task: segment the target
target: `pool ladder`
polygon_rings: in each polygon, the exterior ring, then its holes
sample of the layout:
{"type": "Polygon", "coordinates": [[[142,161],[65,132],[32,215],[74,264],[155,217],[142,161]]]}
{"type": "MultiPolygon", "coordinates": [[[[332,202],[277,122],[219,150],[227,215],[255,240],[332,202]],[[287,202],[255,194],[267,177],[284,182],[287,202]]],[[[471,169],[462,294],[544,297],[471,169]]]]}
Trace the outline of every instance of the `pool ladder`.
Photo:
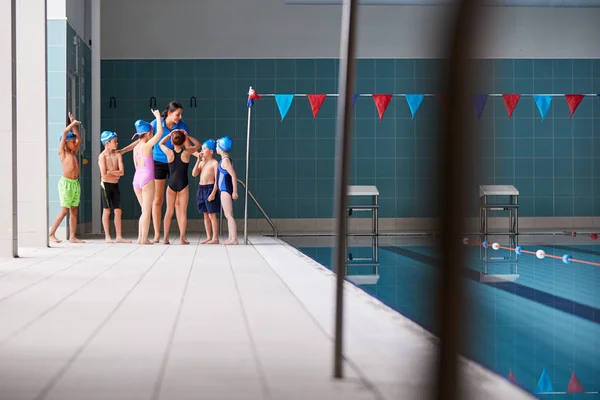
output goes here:
{"type": "MultiPolygon", "coordinates": [[[[278,229],[271,219],[267,214],[259,203],[250,191],[248,191],[248,195],[253,202],[262,214],[271,227],[272,228],[274,237],[278,237],[279,233],[278,234],[278,229]]],[[[223,224],[223,214],[222,207],[220,212],[219,229],[219,233],[223,232],[222,226],[223,224]]],[[[237,182],[245,189],[245,185],[242,181],[238,179],[237,182]]]]}

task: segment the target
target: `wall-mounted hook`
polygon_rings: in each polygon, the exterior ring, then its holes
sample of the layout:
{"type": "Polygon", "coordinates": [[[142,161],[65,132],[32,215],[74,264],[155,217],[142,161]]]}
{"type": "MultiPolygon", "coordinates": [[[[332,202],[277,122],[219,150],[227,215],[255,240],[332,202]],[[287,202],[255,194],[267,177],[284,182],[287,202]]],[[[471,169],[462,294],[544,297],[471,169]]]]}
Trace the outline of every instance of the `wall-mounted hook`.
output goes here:
{"type": "Polygon", "coordinates": [[[114,97],[110,97],[109,104],[109,108],[113,108],[113,104],[115,109],[116,107],[116,98],[114,97]]]}
{"type": "Polygon", "coordinates": [[[190,99],[190,108],[192,107],[197,108],[197,101],[195,96],[192,96],[190,99]]]}
{"type": "Polygon", "coordinates": [[[152,108],[156,109],[156,97],[152,96],[151,98],[150,96],[150,108],[152,108]]]}

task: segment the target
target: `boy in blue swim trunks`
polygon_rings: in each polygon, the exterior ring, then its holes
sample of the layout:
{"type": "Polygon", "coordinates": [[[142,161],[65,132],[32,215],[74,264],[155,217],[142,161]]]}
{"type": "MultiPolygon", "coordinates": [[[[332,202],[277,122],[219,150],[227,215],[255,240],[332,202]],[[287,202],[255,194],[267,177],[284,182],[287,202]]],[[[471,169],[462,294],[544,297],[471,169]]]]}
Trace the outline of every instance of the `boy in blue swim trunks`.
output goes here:
{"type": "Polygon", "coordinates": [[[60,138],[60,142],[58,146],[58,154],[62,165],[63,171],[62,175],[58,183],[58,189],[61,209],[52,226],[49,233],[49,241],[57,243],[62,242],[55,235],[60,224],[67,214],[70,214],[69,242],[74,243],[85,243],[76,237],[77,219],[78,208],[80,201],[80,184],[78,179],[80,170],[77,156],[80,148],[81,138],[77,127],[82,123],[76,120],[70,112],[69,117],[70,123],[65,129],[60,138]]]}
{"type": "Polygon", "coordinates": [[[218,163],[214,156],[216,149],[216,140],[210,139],[203,143],[201,151],[195,154],[198,159],[192,171],[192,176],[197,177],[200,173],[200,180],[196,196],[199,213],[204,214],[204,223],[208,238],[200,243],[205,244],[219,244],[218,222],[217,214],[220,210],[220,199],[215,198],[211,201],[208,200],[213,191],[215,185],[216,171],[218,163]]]}

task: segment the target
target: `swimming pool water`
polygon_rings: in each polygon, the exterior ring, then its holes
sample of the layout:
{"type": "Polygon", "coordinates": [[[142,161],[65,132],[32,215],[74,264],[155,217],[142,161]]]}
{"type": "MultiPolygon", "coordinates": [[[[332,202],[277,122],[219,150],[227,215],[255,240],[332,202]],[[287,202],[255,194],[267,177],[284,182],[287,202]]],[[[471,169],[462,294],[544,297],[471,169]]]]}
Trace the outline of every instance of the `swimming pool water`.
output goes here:
{"type": "MultiPolygon", "coordinates": [[[[486,263],[481,260],[481,248],[473,245],[469,250],[469,265],[462,270],[464,294],[463,313],[467,328],[463,333],[465,340],[464,355],[502,376],[508,378],[511,371],[519,386],[541,398],[574,398],[599,399],[600,384],[600,292],[600,267],[581,264],[565,264],[560,260],[548,258],[538,259],[534,255],[521,256],[516,260],[491,260],[486,263]],[[566,394],[573,372],[588,394],[566,394]],[[553,395],[537,394],[544,369],[547,376],[541,380],[552,384],[553,395]],[[488,282],[491,275],[497,275],[514,281],[488,282]]],[[[347,268],[348,279],[363,290],[436,335],[436,299],[432,294],[437,276],[436,249],[432,246],[389,245],[378,247],[378,267],[353,265],[361,261],[351,261],[347,268]],[[357,284],[356,276],[361,276],[364,284],[357,284]]],[[[523,246],[532,250],[542,249],[548,254],[562,255],[567,253],[578,259],[600,262],[600,246],[585,246],[561,245],[543,246],[523,246]]],[[[295,246],[305,254],[331,270],[332,247],[295,246]]],[[[373,248],[369,246],[348,248],[353,258],[372,258],[373,248]]],[[[508,251],[489,249],[489,256],[509,256],[508,251]]],[[[287,241],[294,246],[294,240],[287,241]]]]}

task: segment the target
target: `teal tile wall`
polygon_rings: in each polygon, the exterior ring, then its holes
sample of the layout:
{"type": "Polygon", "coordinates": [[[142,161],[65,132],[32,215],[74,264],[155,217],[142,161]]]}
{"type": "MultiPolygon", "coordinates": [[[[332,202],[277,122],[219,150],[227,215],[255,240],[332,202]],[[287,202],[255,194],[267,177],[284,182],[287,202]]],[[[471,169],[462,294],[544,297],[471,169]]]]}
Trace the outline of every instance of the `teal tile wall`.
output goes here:
{"type": "MultiPolygon", "coordinates": [[[[71,94],[68,88],[69,76],[73,74],[77,77],[75,90],[76,102],[75,117],[82,121],[82,125],[86,130],[83,158],[90,160],[91,154],[91,86],[91,51],[80,38],[79,54],[80,64],[79,71],[76,70],[76,52],[73,38],[78,35],[68,22],[64,20],[48,20],[47,31],[48,37],[48,110],[49,194],[49,213],[51,224],[60,210],[60,205],[57,187],[58,181],[62,175],[62,167],[57,154],[57,146],[61,135],[67,123],[67,115],[70,110],[71,94]]],[[[82,164],[80,176],[82,191],[78,220],[79,223],[91,223],[91,164],[82,164]]],[[[61,226],[66,226],[65,219],[61,226]]]]}
{"type": "MultiPolygon", "coordinates": [[[[66,40],[67,36],[67,24],[65,20],[47,20],[47,45],[48,117],[48,148],[49,198],[48,211],[51,225],[61,209],[58,194],[57,185],[62,173],[62,168],[57,153],[59,138],[65,127],[67,111],[66,107],[67,101],[67,58],[66,54],[67,50],[66,40]]],[[[61,226],[67,226],[64,219],[61,226]]]]}
{"type": "MultiPolygon", "coordinates": [[[[247,110],[246,101],[248,87],[253,86],[261,93],[337,93],[338,60],[332,59],[282,59],[220,60],[103,60],[102,65],[102,130],[116,130],[123,137],[121,145],[127,145],[136,118],[151,120],[149,108],[153,99],[161,110],[173,98],[184,105],[184,118],[194,136],[202,140],[228,135],[234,138],[233,157],[238,175],[243,179],[245,172],[247,110]],[[109,105],[111,96],[116,100],[116,106],[109,105]]],[[[468,197],[475,206],[478,200],[477,184],[515,184],[521,191],[522,216],[574,216],[600,215],[600,184],[594,185],[594,178],[600,176],[600,143],[595,132],[600,123],[600,104],[596,98],[585,98],[571,120],[564,98],[555,98],[546,119],[542,122],[531,97],[523,97],[509,121],[501,98],[490,97],[480,121],[470,115],[476,128],[473,141],[476,150],[475,183],[468,197]]],[[[282,122],[274,98],[264,97],[252,109],[252,133],[250,165],[250,188],[270,216],[276,218],[328,218],[333,216],[336,99],[328,96],[314,121],[307,97],[296,97],[286,117],[282,122]]],[[[359,97],[354,110],[354,135],[351,184],[376,184],[380,191],[381,217],[434,217],[435,163],[441,106],[436,96],[426,97],[413,120],[404,97],[394,97],[380,123],[371,97],[359,97]]],[[[477,64],[482,93],[600,93],[600,60],[479,60],[477,64]]],[[[439,93],[443,61],[434,59],[359,59],[357,63],[356,93],[439,93]]],[[[127,155],[123,191],[124,218],[139,217],[139,207],[132,190],[126,190],[134,174],[132,159],[127,155]]],[[[191,218],[197,216],[193,200],[187,209],[191,218]]],[[[234,212],[241,217],[244,203],[239,200],[234,212]]],[[[258,217],[257,211],[250,205],[250,217],[258,217]]]]}
{"type": "MultiPolygon", "coordinates": [[[[79,223],[91,223],[92,217],[92,196],[100,196],[100,192],[92,187],[92,178],[91,173],[94,160],[91,159],[91,140],[93,136],[91,120],[91,50],[80,36],[76,32],[72,26],[67,22],[67,35],[66,39],[67,47],[67,72],[75,77],[75,107],[74,114],[82,123],[81,131],[84,137],[83,153],[83,159],[88,160],[87,164],[81,163],[80,173],[81,195],[81,200],[79,210],[79,223]],[[76,36],[79,40],[78,51],[73,40],[76,36]]],[[[71,100],[69,90],[67,90],[67,108],[71,104],[71,100]]]]}

